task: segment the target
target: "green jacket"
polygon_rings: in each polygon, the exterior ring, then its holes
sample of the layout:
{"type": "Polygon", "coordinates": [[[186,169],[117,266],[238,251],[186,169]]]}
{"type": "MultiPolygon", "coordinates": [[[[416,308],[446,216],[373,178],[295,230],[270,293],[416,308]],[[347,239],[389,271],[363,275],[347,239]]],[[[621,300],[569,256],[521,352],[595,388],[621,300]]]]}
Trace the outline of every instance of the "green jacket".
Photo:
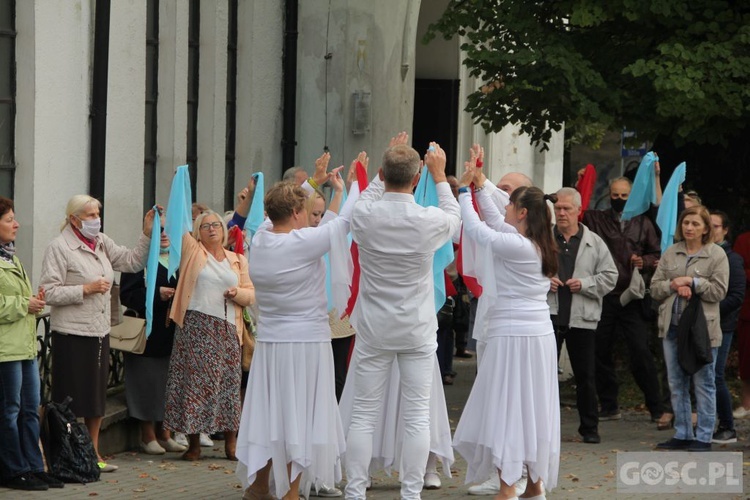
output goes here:
{"type": "Polygon", "coordinates": [[[28,312],[29,300],[33,293],[30,281],[18,258],[14,256],[13,263],[0,259],[0,362],[15,361],[33,359],[37,357],[36,324],[35,315],[28,312]]]}

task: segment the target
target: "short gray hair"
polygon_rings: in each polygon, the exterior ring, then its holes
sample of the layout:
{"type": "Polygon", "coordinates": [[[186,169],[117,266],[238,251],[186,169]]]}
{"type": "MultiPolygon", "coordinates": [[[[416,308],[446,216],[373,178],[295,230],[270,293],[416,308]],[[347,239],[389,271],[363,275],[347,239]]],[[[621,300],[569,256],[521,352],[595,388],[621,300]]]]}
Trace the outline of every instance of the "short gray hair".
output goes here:
{"type": "Polygon", "coordinates": [[[576,189],[569,187],[564,187],[555,192],[559,199],[560,196],[572,198],[574,206],[578,207],[582,207],[582,201],[580,193],[576,189]]]}
{"type": "Polygon", "coordinates": [[[296,180],[295,177],[298,172],[303,172],[308,173],[300,166],[294,166],[286,170],[283,175],[283,181],[289,181],[293,182],[296,180]]]}
{"type": "Polygon", "coordinates": [[[382,169],[385,183],[392,187],[400,188],[409,186],[419,170],[420,164],[420,158],[419,153],[411,147],[403,144],[399,144],[389,148],[385,152],[383,156],[382,169]]]}

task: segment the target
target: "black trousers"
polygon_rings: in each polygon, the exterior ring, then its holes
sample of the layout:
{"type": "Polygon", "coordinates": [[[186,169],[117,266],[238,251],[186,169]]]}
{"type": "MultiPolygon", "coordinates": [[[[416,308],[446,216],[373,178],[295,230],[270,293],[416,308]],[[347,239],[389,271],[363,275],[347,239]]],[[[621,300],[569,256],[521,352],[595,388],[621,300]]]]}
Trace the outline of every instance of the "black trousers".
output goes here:
{"type": "Polygon", "coordinates": [[[437,340],[437,349],[436,353],[442,378],[452,374],[453,366],[453,356],[454,334],[452,316],[451,314],[438,313],[437,317],[438,321],[437,340]]]}
{"type": "Polygon", "coordinates": [[[613,356],[613,350],[618,334],[622,335],[628,351],[630,369],[636,383],[643,393],[646,405],[653,417],[658,417],[663,412],[656,366],[653,355],[649,347],[650,330],[642,317],[641,300],[635,300],[622,307],[618,296],[608,295],[604,297],[602,315],[596,331],[596,368],[597,392],[602,412],[618,410],[618,387],[613,356]]]}
{"type": "Polygon", "coordinates": [[[596,388],[595,353],[595,330],[554,326],[557,343],[558,360],[561,352],[563,340],[566,344],[576,384],[576,400],[580,421],[578,432],[583,436],[594,433],[598,433],[598,418],[596,388]]]}
{"type": "Polygon", "coordinates": [[[331,344],[333,353],[335,376],[335,385],[337,401],[340,399],[346,380],[348,369],[348,361],[351,344],[354,340],[354,335],[342,338],[335,338],[331,340],[331,344]]]}

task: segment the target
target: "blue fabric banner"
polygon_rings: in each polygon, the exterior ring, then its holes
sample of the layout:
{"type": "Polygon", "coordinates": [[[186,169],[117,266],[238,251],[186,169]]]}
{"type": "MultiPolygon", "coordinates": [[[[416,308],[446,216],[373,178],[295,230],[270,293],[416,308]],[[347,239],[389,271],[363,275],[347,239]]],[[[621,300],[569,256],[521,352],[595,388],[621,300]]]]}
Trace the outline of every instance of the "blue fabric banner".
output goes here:
{"type": "Polygon", "coordinates": [[[252,237],[257,231],[264,220],[264,177],[262,172],[253,174],[256,185],[247,221],[245,225],[249,232],[249,236],[252,237]]]}
{"type": "MultiPolygon", "coordinates": [[[[433,263],[433,271],[435,303],[436,313],[442,308],[446,300],[444,269],[454,260],[454,255],[452,241],[449,241],[435,252],[433,263]]],[[[415,201],[422,206],[438,206],[438,197],[435,182],[428,169],[425,167],[422,172],[419,182],[415,190],[415,201]]]]}
{"type": "Polygon", "coordinates": [[[156,285],[156,278],[158,273],[159,259],[160,254],[161,226],[160,216],[157,207],[153,206],[155,213],[151,235],[148,257],[145,271],[146,281],[146,336],[149,337],[152,330],[153,316],[153,307],[156,285]]]}
{"type": "Polygon", "coordinates": [[[658,157],[655,153],[649,152],[643,158],[638,168],[631,192],[626,203],[622,214],[621,219],[626,221],[647,211],[651,204],[656,204],[656,188],[654,170],[658,157]]]}
{"type": "Polygon", "coordinates": [[[168,275],[169,279],[175,276],[180,263],[183,233],[192,231],[192,199],[188,165],[178,167],[172,182],[166,216],[165,231],[170,240],[168,275]]]}
{"type": "Polygon", "coordinates": [[[676,229],[678,216],[678,194],[680,186],[685,180],[686,176],[686,165],[683,161],[674,171],[664,191],[661,203],[658,212],[656,220],[657,224],[662,231],[661,246],[662,253],[673,244],[674,238],[674,234],[676,229]]]}

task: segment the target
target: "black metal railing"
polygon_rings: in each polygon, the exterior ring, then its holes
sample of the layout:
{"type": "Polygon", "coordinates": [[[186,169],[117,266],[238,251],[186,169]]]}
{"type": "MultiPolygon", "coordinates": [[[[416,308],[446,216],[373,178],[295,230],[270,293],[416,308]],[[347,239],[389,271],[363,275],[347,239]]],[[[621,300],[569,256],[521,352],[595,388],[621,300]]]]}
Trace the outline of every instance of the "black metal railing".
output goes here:
{"type": "MultiPolygon", "coordinates": [[[[50,323],[50,315],[47,313],[37,317],[37,331],[38,353],[37,357],[41,383],[40,389],[42,402],[50,401],[51,397],[51,372],[52,346],[50,323]]],[[[108,391],[121,388],[124,383],[124,379],[123,358],[122,351],[110,349],[110,368],[108,378],[108,391]]]]}

